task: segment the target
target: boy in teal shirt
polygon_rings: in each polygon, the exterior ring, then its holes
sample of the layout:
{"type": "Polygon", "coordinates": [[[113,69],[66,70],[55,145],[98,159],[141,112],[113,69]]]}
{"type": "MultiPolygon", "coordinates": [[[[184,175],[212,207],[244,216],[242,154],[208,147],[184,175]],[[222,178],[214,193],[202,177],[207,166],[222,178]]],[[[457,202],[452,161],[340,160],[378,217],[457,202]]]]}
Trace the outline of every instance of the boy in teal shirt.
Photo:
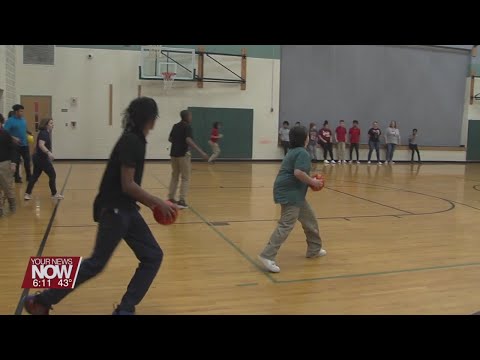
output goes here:
{"type": "Polygon", "coordinates": [[[307,246],[306,258],[314,258],[326,255],[326,251],[322,247],[322,242],[319,233],[318,223],[315,214],[305,198],[309,186],[316,188],[323,186],[323,181],[312,178],[309,175],[311,168],[311,159],[309,154],[305,148],[308,143],[308,133],[306,127],[300,126],[293,128],[290,132],[290,149],[283,161],[281,167],[274,184],[274,202],[281,205],[281,217],[275,230],[271,236],[269,242],[259,256],[259,259],[268,271],[277,273],[281,270],[275,262],[275,258],[279,249],[285,241],[292,230],[297,220],[301,223],[306,236],[307,246]]]}

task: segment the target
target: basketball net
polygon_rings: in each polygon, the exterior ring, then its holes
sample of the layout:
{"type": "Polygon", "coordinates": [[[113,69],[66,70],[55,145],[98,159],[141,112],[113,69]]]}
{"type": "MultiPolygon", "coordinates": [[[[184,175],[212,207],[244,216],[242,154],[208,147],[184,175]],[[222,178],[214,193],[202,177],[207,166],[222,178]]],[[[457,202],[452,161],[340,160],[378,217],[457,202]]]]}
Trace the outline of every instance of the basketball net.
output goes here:
{"type": "Polygon", "coordinates": [[[168,91],[168,90],[172,88],[174,80],[175,80],[176,73],[174,72],[162,72],[163,78],[163,84],[164,90],[168,91]]]}

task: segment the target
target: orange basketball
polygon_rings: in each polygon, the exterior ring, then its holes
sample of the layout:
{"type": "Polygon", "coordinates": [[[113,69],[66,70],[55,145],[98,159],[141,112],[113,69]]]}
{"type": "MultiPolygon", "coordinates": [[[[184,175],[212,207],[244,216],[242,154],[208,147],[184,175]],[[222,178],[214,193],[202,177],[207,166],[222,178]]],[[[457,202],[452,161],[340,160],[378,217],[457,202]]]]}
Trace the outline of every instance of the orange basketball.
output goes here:
{"type": "Polygon", "coordinates": [[[318,180],[322,180],[323,181],[323,185],[321,187],[317,188],[315,188],[311,186],[309,187],[313,190],[311,191],[318,191],[322,190],[325,185],[325,179],[323,175],[319,174],[315,174],[314,176],[313,174],[313,178],[318,180]]]}
{"type": "Polygon", "coordinates": [[[157,222],[158,223],[162,225],[169,225],[173,224],[176,220],[178,216],[178,210],[176,206],[172,203],[169,201],[165,201],[165,203],[175,210],[174,216],[173,216],[171,220],[167,220],[163,215],[161,211],[157,207],[153,209],[153,213],[154,217],[157,222]]]}

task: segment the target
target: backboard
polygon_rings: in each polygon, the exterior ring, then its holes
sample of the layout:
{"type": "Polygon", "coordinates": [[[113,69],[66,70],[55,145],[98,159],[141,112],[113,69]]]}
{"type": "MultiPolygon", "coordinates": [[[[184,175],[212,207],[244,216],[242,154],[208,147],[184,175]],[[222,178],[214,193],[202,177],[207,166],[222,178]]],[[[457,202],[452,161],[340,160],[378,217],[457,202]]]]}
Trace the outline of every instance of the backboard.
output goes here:
{"type": "Polygon", "coordinates": [[[140,79],[163,80],[163,73],[170,72],[176,73],[175,80],[195,80],[195,49],[187,48],[180,48],[164,47],[160,45],[147,45],[141,47],[140,66],[140,79]]]}

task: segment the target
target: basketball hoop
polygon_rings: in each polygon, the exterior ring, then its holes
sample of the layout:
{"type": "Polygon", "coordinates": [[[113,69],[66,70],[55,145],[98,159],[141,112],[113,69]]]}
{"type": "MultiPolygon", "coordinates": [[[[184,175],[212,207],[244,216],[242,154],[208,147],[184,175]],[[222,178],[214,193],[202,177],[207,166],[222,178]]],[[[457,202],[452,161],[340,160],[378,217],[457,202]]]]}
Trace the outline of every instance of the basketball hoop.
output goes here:
{"type": "Polygon", "coordinates": [[[173,85],[173,83],[175,79],[176,73],[174,72],[162,72],[163,77],[163,81],[164,89],[167,90],[171,89],[173,85]]]}

